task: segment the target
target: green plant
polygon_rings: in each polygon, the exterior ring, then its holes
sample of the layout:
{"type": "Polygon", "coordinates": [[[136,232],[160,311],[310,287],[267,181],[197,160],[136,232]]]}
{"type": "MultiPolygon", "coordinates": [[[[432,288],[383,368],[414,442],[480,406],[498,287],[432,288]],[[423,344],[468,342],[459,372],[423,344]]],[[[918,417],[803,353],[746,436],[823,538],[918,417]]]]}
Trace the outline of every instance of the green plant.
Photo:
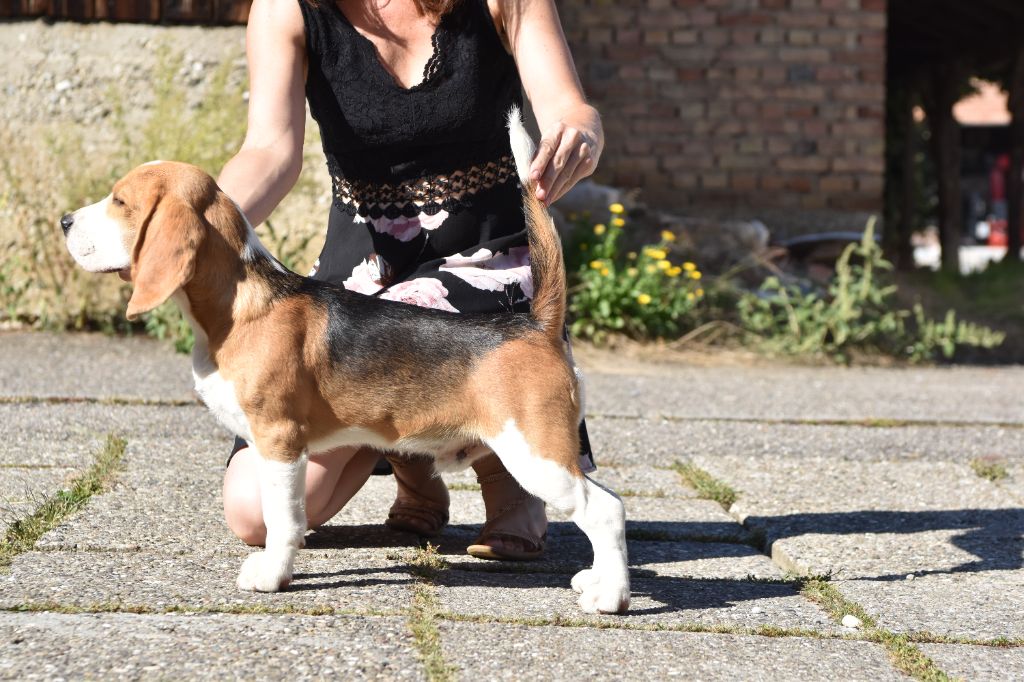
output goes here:
{"type": "Polygon", "coordinates": [[[664,231],[660,242],[643,247],[637,252],[622,253],[619,244],[625,224],[622,205],[612,204],[608,224],[579,225],[574,252],[570,258],[570,265],[575,264],[575,282],[570,291],[569,311],[574,318],[569,329],[574,336],[602,342],[611,334],[620,333],[638,339],[664,338],[677,336],[689,326],[688,319],[705,294],[701,284],[702,274],[694,263],[673,264],[668,258],[670,245],[676,238],[672,232],[664,231]]]}
{"type": "Polygon", "coordinates": [[[737,305],[741,324],[751,342],[770,352],[802,356],[822,355],[839,362],[850,362],[853,351],[876,352],[917,362],[941,355],[951,358],[959,346],[991,348],[1001,344],[1005,334],[957,319],[951,310],[942,321],[929,320],[918,304],[911,311],[896,309],[892,300],[897,288],[886,281],[885,273],[892,269],[875,240],[873,219],[868,225],[860,242],[849,244],[836,264],[836,272],[824,295],[812,291],[806,292],[794,285],[785,285],[776,277],[767,278],[759,292],[742,295],[737,305]]]}

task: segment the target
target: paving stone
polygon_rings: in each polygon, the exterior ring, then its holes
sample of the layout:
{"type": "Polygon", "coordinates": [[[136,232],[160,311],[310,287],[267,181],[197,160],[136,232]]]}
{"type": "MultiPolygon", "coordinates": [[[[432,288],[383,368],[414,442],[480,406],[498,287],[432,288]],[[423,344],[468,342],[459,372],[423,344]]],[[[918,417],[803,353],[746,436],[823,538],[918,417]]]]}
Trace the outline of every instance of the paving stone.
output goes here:
{"type": "MultiPolygon", "coordinates": [[[[660,542],[628,540],[629,563],[633,577],[672,577],[730,579],[756,578],[777,580],[783,578],[783,574],[767,557],[748,545],[713,542],[668,541],[660,542]]],[[[440,536],[438,550],[453,570],[518,573],[528,575],[547,573],[561,573],[570,577],[579,571],[590,566],[593,559],[592,547],[588,539],[579,531],[549,534],[546,552],[542,558],[529,562],[500,562],[475,558],[465,554],[465,547],[475,539],[475,533],[462,534],[457,528],[440,536]]]]}
{"type": "Polygon", "coordinates": [[[887,578],[918,571],[1001,570],[1020,568],[1024,511],[993,483],[975,476],[968,466],[948,461],[894,462],[858,462],[832,458],[746,457],[694,457],[695,463],[739,490],[741,495],[730,511],[752,528],[763,528],[774,549],[812,573],[833,573],[840,577],[887,578]]]}
{"type": "Polygon", "coordinates": [[[0,464],[49,465],[83,469],[91,464],[94,456],[110,433],[122,435],[130,441],[193,438],[204,439],[222,451],[222,464],[230,450],[232,438],[210,415],[208,410],[200,405],[175,407],[163,406],[127,406],[81,403],[49,404],[32,403],[28,404],[0,404],[0,420],[4,425],[4,438],[0,440],[0,464]]]}
{"type": "Polygon", "coordinates": [[[55,604],[88,608],[112,604],[153,609],[242,609],[246,608],[311,609],[326,607],[354,611],[399,611],[409,606],[414,579],[408,572],[408,564],[400,558],[388,559],[374,548],[346,548],[330,550],[302,550],[296,558],[294,582],[286,591],[274,594],[263,594],[241,591],[234,585],[241,563],[241,557],[156,554],[148,552],[29,552],[16,557],[9,574],[0,576],[0,609],[12,609],[24,604],[55,604]]]}
{"type": "Polygon", "coordinates": [[[883,627],[899,632],[929,632],[934,634],[975,639],[992,639],[1001,637],[1024,639],[1024,621],[1020,615],[1024,610],[1024,571],[1014,570],[925,575],[911,580],[872,581],[866,580],[842,580],[835,583],[844,595],[860,604],[876,617],[883,627]]]}
{"type": "Polygon", "coordinates": [[[32,332],[9,332],[0,334],[0,396],[44,396],[108,398],[119,397],[149,399],[188,399],[192,397],[191,359],[186,355],[175,353],[169,344],[142,337],[118,338],[97,334],[55,334],[32,332]]]}
{"type": "Polygon", "coordinates": [[[999,482],[1000,487],[1007,491],[1019,505],[1024,505],[1024,457],[1020,458],[1015,458],[1008,463],[1008,469],[1009,477],[999,482]]]}
{"type": "Polygon", "coordinates": [[[0,678],[25,680],[94,679],[422,679],[424,675],[404,619],[368,617],[314,617],[294,615],[180,615],[5,613],[0,614],[0,678]]]}
{"type": "Polygon", "coordinates": [[[728,636],[715,634],[556,627],[531,627],[509,624],[443,622],[440,626],[443,652],[465,679],[507,680],[537,679],[574,681],[583,679],[660,680],[672,678],[708,680],[827,680],[846,679],[907,680],[889,665],[885,651],[878,645],[862,642],[785,637],[728,636]]]}
{"type": "Polygon", "coordinates": [[[599,466],[597,477],[609,467],[643,466],[654,467],[670,467],[676,462],[699,456],[724,456],[744,454],[758,456],[826,457],[832,460],[877,461],[950,459],[965,462],[976,457],[999,455],[1024,465],[1024,429],[999,426],[952,427],[912,426],[888,427],[815,424],[784,424],[627,418],[589,417],[587,422],[591,440],[599,466]]]}
{"type": "Polygon", "coordinates": [[[1024,648],[1001,648],[965,645],[931,644],[919,644],[918,647],[935,662],[938,667],[948,674],[956,678],[970,680],[975,682],[1000,681],[1016,679],[1024,679],[1024,648]]]}
{"type": "Polygon", "coordinates": [[[774,366],[770,367],[692,367],[654,363],[633,365],[619,371],[583,366],[587,380],[587,414],[774,419],[893,419],[1024,423],[1024,407],[1016,397],[1024,377],[1024,367],[979,368],[973,367],[902,369],[774,366]]]}
{"type": "Polygon", "coordinates": [[[751,527],[763,529],[778,564],[819,574],[832,573],[842,593],[866,608],[886,626],[899,630],[928,630],[948,634],[995,637],[1021,631],[1007,621],[1022,608],[1022,601],[1008,594],[1021,594],[1024,583],[1024,511],[1001,488],[975,475],[967,465],[948,461],[856,462],[837,458],[745,457],[697,457],[695,463],[742,491],[731,512],[751,527]],[[907,574],[915,574],[915,581],[906,581],[907,574]]]}
{"type": "Polygon", "coordinates": [[[10,524],[34,512],[45,499],[64,486],[72,470],[64,468],[40,468],[34,467],[22,468],[0,467],[0,538],[5,533],[10,524]]]}
{"type": "Polygon", "coordinates": [[[754,628],[763,625],[814,630],[833,633],[837,631],[823,611],[799,595],[793,585],[740,579],[657,577],[634,577],[631,582],[633,594],[629,612],[623,616],[587,615],[578,608],[576,593],[569,586],[571,575],[532,574],[448,570],[435,579],[441,610],[463,616],[492,617],[504,619],[561,618],[595,623],[679,626],[688,624],[737,626],[754,628]]]}

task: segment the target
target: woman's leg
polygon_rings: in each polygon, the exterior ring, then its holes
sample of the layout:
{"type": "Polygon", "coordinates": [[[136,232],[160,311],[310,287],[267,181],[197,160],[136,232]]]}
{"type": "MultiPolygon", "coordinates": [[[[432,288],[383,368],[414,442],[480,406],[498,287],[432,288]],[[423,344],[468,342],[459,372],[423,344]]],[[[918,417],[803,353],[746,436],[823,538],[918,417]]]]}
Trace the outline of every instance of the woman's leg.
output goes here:
{"type": "Polygon", "coordinates": [[[490,454],[472,463],[480,485],[486,511],[486,523],[475,543],[467,548],[468,553],[479,558],[527,560],[537,558],[543,553],[546,538],[547,520],[544,502],[527,493],[508,472],[496,455],[490,454]]]}
{"type": "MultiPolygon", "coordinates": [[[[379,457],[379,452],[368,448],[351,448],[342,448],[310,457],[306,477],[306,508],[308,527],[313,528],[323,524],[337,513],[365,483],[379,457]]],[[[243,448],[232,457],[225,474],[223,489],[225,517],[229,528],[248,545],[258,546],[264,543],[266,532],[262,512],[258,474],[258,454],[250,448],[243,448]]]]}

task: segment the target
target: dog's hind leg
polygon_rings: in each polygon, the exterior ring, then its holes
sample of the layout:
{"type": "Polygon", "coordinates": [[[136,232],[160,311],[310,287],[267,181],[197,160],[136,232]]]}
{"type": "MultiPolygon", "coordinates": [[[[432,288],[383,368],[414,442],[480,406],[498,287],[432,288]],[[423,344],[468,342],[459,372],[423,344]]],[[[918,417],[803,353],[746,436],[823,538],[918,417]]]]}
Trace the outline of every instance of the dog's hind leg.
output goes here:
{"type": "Polygon", "coordinates": [[[524,489],[559,510],[571,513],[571,518],[583,531],[591,542],[594,554],[593,567],[577,574],[572,581],[572,587],[580,593],[579,604],[584,611],[591,613],[621,613],[628,608],[630,597],[624,509],[619,497],[585,477],[578,469],[572,427],[565,438],[551,437],[552,427],[544,428],[546,437],[526,437],[513,420],[509,420],[498,435],[484,440],[496,453],[506,468],[524,489]],[[566,450],[556,459],[537,456],[541,447],[566,450]],[[559,461],[570,462],[568,466],[560,465],[559,461]]]}
{"type": "Polygon", "coordinates": [[[305,485],[307,458],[304,454],[289,461],[269,458],[261,452],[259,463],[259,479],[262,511],[266,530],[265,550],[248,556],[242,566],[237,582],[239,589],[263,592],[277,592],[291,583],[294,559],[298,548],[302,545],[306,528],[305,495],[305,485]]]}

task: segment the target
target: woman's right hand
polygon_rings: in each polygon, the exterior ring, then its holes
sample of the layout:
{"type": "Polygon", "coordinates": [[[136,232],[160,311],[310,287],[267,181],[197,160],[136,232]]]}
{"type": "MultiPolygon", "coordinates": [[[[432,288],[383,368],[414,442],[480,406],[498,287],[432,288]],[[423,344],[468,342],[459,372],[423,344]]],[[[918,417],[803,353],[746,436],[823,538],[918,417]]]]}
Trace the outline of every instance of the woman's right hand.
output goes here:
{"type": "Polygon", "coordinates": [[[264,221],[295,184],[302,167],[302,152],[305,124],[305,88],[306,54],[303,18],[297,0],[253,0],[247,25],[246,42],[249,79],[248,128],[242,147],[225,165],[218,178],[218,185],[237,203],[253,225],[264,221]]]}

